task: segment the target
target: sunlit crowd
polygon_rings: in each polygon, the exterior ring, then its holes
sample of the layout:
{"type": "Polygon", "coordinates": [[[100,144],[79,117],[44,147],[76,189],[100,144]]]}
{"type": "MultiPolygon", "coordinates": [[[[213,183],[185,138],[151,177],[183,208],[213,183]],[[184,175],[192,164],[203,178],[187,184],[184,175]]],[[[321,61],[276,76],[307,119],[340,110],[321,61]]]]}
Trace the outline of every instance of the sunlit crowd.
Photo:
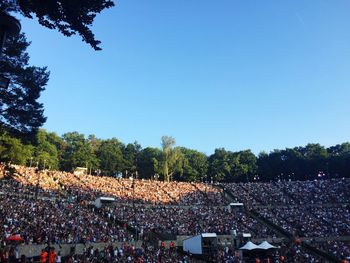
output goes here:
{"type": "MultiPolygon", "coordinates": [[[[126,245],[138,238],[144,238],[149,231],[160,235],[177,236],[188,236],[211,231],[220,235],[229,235],[233,233],[238,236],[248,233],[255,238],[279,238],[280,234],[258,220],[250,215],[253,213],[279,227],[295,238],[303,238],[316,248],[342,259],[350,256],[349,241],[338,241],[339,237],[350,236],[350,180],[346,179],[293,182],[292,181],[219,184],[174,182],[165,182],[149,180],[138,180],[130,178],[121,179],[109,177],[53,171],[41,171],[37,169],[20,166],[0,164],[0,238],[3,242],[12,235],[19,234],[25,244],[64,244],[104,242],[122,242],[126,245]],[[92,203],[100,196],[114,197],[116,201],[114,205],[96,209],[92,203]],[[240,202],[244,204],[245,209],[229,209],[227,194],[232,202],[240,202]],[[136,233],[128,231],[127,227],[135,229],[136,233]],[[324,237],[333,239],[320,240],[324,237]]],[[[112,248],[104,251],[87,251],[78,258],[71,258],[72,262],[97,262],[102,253],[109,263],[122,258],[127,262],[159,262],[159,258],[163,258],[162,262],[194,262],[185,257],[174,252],[159,250],[149,245],[139,250],[134,249],[131,254],[128,249],[112,248]]],[[[310,255],[301,249],[295,249],[296,253],[307,262],[313,262],[310,255]]],[[[226,262],[235,257],[233,252],[223,251],[218,254],[226,262]]]]}

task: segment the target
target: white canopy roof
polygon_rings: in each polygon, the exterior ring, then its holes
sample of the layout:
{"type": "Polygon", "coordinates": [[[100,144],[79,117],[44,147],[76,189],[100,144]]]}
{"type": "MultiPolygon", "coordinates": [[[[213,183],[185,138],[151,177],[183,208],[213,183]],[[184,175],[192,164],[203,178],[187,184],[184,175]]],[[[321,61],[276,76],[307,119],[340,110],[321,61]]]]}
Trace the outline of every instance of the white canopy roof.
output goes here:
{"type": "Polygon", "coordinates": [[[98,197],[97,199],[101,200],[102,201],[108,201],[112,202],[116,201],[116,199],[111,197],[98,197]]]}
{"type": "Polygon", "coordinates": [[[267,250],[270,249],[275,248],[277,248],[266,241],[262,242],[258,247],[261,249],[267,250]]]}
{"type": "Polygon", "coordinates": [[[236,203],[231,203],[228,205],[233,206],[243,206],[243,203],[235,202],[236,203]]]}
{"type": "Polygon", "coordinates": [[[202,237],[217,237],[216,233],[202,233],[202,235],[201,233],[202,237]]]}
{"type": "Polygon", "coordinates": [[[238,249],[243,250],[249,250],[260,249],[260,247],[250,241],[248,241],[245,245],[238,249]]]}

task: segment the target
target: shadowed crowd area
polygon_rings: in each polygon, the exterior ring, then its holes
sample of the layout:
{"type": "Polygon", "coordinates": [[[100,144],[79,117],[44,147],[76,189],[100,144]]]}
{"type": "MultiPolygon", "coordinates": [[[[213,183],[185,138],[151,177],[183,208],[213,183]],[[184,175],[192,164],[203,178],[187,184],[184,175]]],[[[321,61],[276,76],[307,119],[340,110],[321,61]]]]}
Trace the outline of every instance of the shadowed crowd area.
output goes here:
{"type": "MultiPolygon", "coordinates": [[[[344,179],[305,181],[285,181],[266,183],[223,183],[219,184],[168,182],[128,179],[118,179],[104,176],[78,175],[72,173],[34,169],[22,166],[0,164],[0,226],[1,238],[4,242],[11,235],[20,234],[24,244],[55,244],[94,243],[103,242],[108,243],[121,242],[126,244],[138,240],[150,242],[150,234],[161,240],[166,239],[176,240],[180,236],[189,236],[207,232],[222,235],[230,235],[234,232],[239,237],[246,233],[250,233],[253,239],[283,240],[279,252],[289,256],[291,262],[324,262],[320,257],[305,250],[300,244],[304,243],[341,261],[350,255],[349,239],[350,235],[350,213],[349,209],[350,193],[350,179],[344,179]],[[92,204],[100,196],[114,197],[116,201],[113,205],[98,209],[92,204]],[[227,205],[231,202],[240,202],[244,204],[244,209],[232,209],[227,205]]],[[[234,257],[236,250],[232,245],[217,252],[217,260],[234,257]]]]}

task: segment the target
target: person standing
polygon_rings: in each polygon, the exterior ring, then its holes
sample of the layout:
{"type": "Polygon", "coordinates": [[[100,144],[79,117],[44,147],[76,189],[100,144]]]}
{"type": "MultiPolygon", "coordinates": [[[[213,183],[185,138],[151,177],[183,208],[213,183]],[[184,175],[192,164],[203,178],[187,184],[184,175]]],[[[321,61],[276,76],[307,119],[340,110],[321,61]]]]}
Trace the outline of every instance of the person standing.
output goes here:
{"type": "Polygon", "coordinates": [[[56,261],[57,263],[61,263],[62,262],[61,259],[62,261],[61,256],[61,252],[59,251],[57,255],[57,260],[56,261]]]}
{"type": "Polygon", "coordinates": [[[56,263],[57,257],[57,253],[56,255],[55,249],[53,246],[51,249],[50,247],[49,256],[48,254],[49,259],[49,263],[56,263]]]}
{"type": "Polygon", "coordinates": [[[44,249],[42,249],[40,256],[40,262],[42,263],[46,263],[47,262],[48,254],[46,250],[44,249]]]}

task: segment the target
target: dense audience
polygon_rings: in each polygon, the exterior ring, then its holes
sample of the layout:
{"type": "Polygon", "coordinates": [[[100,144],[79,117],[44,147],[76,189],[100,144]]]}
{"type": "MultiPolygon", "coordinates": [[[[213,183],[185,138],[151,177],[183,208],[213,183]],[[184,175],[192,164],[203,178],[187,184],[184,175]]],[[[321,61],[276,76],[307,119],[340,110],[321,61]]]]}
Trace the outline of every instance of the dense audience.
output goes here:
{"type": "MultiPolygon", "coordinates": [[[[338,237],[350,235],[350,180],[346,179],[297,182],[286,181],[263,183],[216,184],[150,181],[151,180],[119,179],[102,176],[95,176],[55,171],[40,171],[34,168],[28,168],[14,165],[6,167],[0,163],[0,239],[5,240],[12,235],[20,234],[25,243],[32,244],[54,243],[125,242],[133,240],[136,236],[125,229],[127,225],[137,230],[139,237],[148,232],[173,235],[192,235],[205,232],[229,235],[233,232],[240,236],[244,233],[249,233],[256,238],[278,237],[279,235],[263,224],[250,216],[250,212],[257,212],[258,216],[282,228],[292,236],[305,238],[309,240],[331,237],[333,241],[311,243],[317,248],[342,259],[350,256],[349,244],[337,241],[338,237]],[[98,214],[91,206],[94,200],[101,196],[115,197],[116,201],[115,206],[105,207],[98,214]],[[233,201],[242,202],[245,208],[239,210],[227,208],[228,202],[223,193],[229,193],[233,201]],[[120,226],[116,222],[125,224],[120,226]]],[[[126,257],[123,252],[123,260],[153,262],[162,257],[164,262],[187,261],[182,256],[144,247],[141,253],[142,257],[135,257],[136,250],[126,257]]],[[[95,262],[101,253],[106,256],[106,251],[92,252],[83,255],[77,262],[95,262]]],[[[293,251],[295,257],[300,257],[301,262],[319,262],[297,248],[293,251]]],[[[221,254],[223,261],[233,260],[232,255],[221,254]]],[[[111,252],[105,261],[118,256],[118,252],[111,252]]]]}
{"type": "Polygon", "coordinates": [[[350,259],[350,241],[344,242],[340,241],[336,241],[332,240],[333,241],[319,242],[311,242],[311,245],[323,251],[331,254],[338,258],[343,259],[350,259]]]}
{"type": "Polygon", "coordinates": [[[138,228],[140,232],[151,231],[176,235],[193,235],[206,232],[215,233],[222,235],[229,235],[234,229],[238,234],[249,233],[257,237],[275,237],[276,235],[266,227],[255,220],[249,217],[242,211],[229,210],[224,207],[196,206],[189,207],[173,206],[164,206],[160,205],[154,206],[135,206],[134,208],[123,205],[117,205],[113,208],[105,208],[109,217],[116,217],[119,221],[127,222],[132,226],[138,228]]]}
{"type": "Polygon", "coordinates": [[[87,248],[85,252],[81,255],[72,256],[72,262],[83,262],[92,263],[107,262],[105,263],[114,262],[143,262],[147,263],[160,262],[168,263],[177,262],[189,263],[204,262],[194,258],[191,255],[181,254],[174,248],[166,247],[162,247],[156,248],[148,243],[144,242],[141,248],[137,248],[125,242],[122,246],[118,247],[109,246],[102,250],[95,249],[95,250],[91,247],[87,248]]]}
{"type": "Polygon", "coordinates": [[[350,202],[350,192],[347,190],[350,189],[350,179],[345,179],[302,181],[285,181],[265,183],[261,182],[250,183],[222,184],[224,188],[230,191],[236,200],[252,206],[281,206],[302,205],[335,203],[340,204],[345,204],[350,202]]]}
{"type": "Polygon", "coordinates": [[[322,207],[305,207],[293,206],[295,207],[274,208],[272,209],[260,207],[256,209],[262,216],[268,219],[278,226],[280,226],[290,233],[302,237],[322,237],[327,236],[329,237],[346,236],[350,235],[350,211],[348,207],[330,207],[326,208],[322,207]]]}
{"type": "Polygon", "coordinates": [[[55,194],[56,195],[65,194],[89,201],[93,201],[98,197],[102,195],[114,196],[119,202],[126,203],[130,203],[134,200],[136,203],[153,204],[173,204],[189,206],[192,205],[223,205],[224,201],[221,190],[209,185],[183,183],[181,182],[165,182],[145,180],[133,180],[132,178],[124,179],[116,179],[112,177],[103,176],[81,175],[56,171],[38,171],[33,168],[28,168],[19,166],[15,166],[16,170],[13,177],[18,184],[18,188],[22,188],[34,194],[36,186],[38,186],[41,195],[55,194]]]}
{"type": "Polygon", "coordinates": [[[96,213],[93,213],[82,204],[65,202],[60,199],[53,201],[47,200],[22,198],[15,196],[6,196],[2,195],[0,198],[0,231],[5,239],[16,234],[20,234],[26,244],[44,244],[48,242],[57,244],[66,243],[103,242],[109,242],[126,241],[129,235],[126,230],[110,222],[96,213]]]}

